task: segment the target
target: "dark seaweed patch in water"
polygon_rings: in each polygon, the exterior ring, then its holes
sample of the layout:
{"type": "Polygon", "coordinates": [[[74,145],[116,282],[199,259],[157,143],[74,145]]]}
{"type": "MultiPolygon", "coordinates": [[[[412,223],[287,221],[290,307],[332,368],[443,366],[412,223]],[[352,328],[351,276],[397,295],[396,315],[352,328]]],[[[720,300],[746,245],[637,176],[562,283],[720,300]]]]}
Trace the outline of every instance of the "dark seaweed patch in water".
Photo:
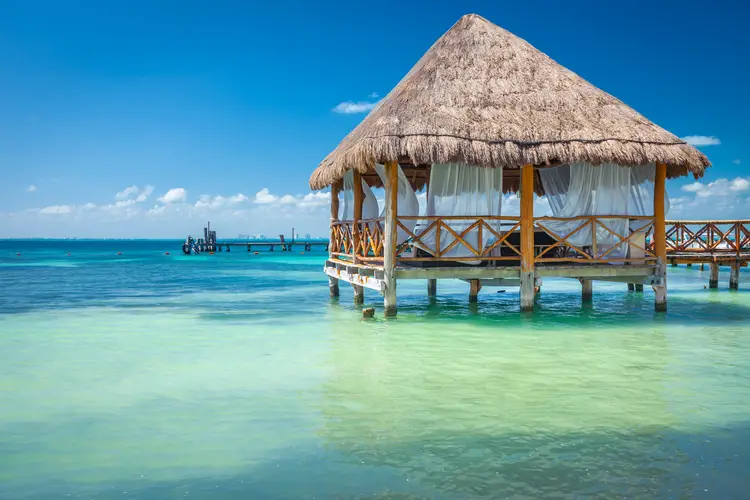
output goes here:
{"type": "Polygon", "coordinates": [[[15,498],[44,499],[55,496],[78,495],[98,499],[130,498],[151,499],[186,497],[191,498],[243,499],[254,498],[285,499],[309,498],[370,499],[580,498],[745,498],[747,494],[746,474],[750,467],[750,427],[746,423],[727,428],[695,433],[677,431],[667,428],[653,428],[621,432],[518,434],[494,436],[440,434],[416,441],[371,446],[332,439],[324,449],[290,449],[281,456],[232,475],[205,475],[169,481],[150,481],[148,477],[105,484],[81,484],[50,481],[27,486],[7,484],[0,491],[15,498]]]}

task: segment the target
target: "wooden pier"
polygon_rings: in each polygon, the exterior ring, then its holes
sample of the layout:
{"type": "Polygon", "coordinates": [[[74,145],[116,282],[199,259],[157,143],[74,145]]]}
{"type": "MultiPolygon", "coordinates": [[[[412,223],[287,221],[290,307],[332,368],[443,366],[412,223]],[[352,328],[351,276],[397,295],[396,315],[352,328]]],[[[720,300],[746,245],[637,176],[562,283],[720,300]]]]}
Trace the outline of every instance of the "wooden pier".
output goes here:
{"type": "MultiPolygon", "coordinates": [[[[242,242],[234,241],[228,241],[220,242],[217,240],[216,231],[210,230],[210,221],[203,230],[204,238],[194,240],[189,235],[183,246],[183,252],[187,254],[208,252],[210,254],[223,251],[230,252],[233,247],[237,247],[246,248],[247,252],[260,251],[269,251],[274,252],[277,248],[283,252],[292,251],[296,249],[301,249],[304,251],[311,251],[316,248],[327,252],[329,248],[329,240],[325,239],[316,240],[308,239],[298,240],[293,237],[291,240],[287,240],[283,234],[280,234],[278,240],[269,240],[247,241],[242,242]]],[[[295,234],[293,229],[291,234],[295,234]]]]}
{"type": "MultiPolygon", "coordinates": [[[[532,303],[544,277],[575,278],[582,283],[582,301],[591,301],[593,294],[592,281],[623,282],[629,291],[642,292],[645,284],[651,286],[657,293],[666,286],[667,276],[666,264],[709,267],[710,275],[707,289],[719,288],[719,266],[730,267],[728,289],[739,289],[740,269],[750,263],[750,220],[665,220],[662,239],[654,233],[656,224],[650,223],[642,243],[635,242],[634,233],[617,237],[632,245],[628,257],[619,261],[596,258],[590,247],[578,248],[562,238],[552,245],[539,244],[537,237],[531,244],[533,251],[532,279],[526,281],[533,286],[532,303]],[[658,239],[664,247],[665,259],[657,258],[658,239]]],[[[454,258],[442,258],[436,243],[433,256],[419,258],[410,245],[402,245],[395,249],[392,261],[392,275],[388,277],[384,248],[388,246],[383,219],[360,221],[358,231],[352,221],[335,221],[332,225],[332,249],[323,269],[330,279],[331,295],[339,295],[338,281],[349,282],[353,287],[356,301],[361,302],[363,288],[375,290],[386,296],[388,284],[401,279],[426,279],[428,296],[436,296],[438,279],[459,279],[469,283],[469,301],[476,301],[482,286],[522,286],[521,250],[513,236],[518,234],[519,217],[502,217],[506,230],[496,235],[496,244],[506,246],[508,251],[493,255],[492,249],[475,248],[463,241],[476,255],[473,260],[482,260],[484,264],[477,266],[463,265],[454,258]],[[417,267],[420,262],[436,263],[442,261],[446,264],[436,267],[417,267]]],[[[425,228],[421,234],[444,227],[446,217],[420,217],[425,228]]],[[[581,217],[581,225],[597,225],[611,231],[604,221],[618,216],[581,217]]],[[[546,217],[533,218],[533,232],[544,231],[546,217]]],[[[479,226],[490,230],[484,216],[466,224],[469,229],[479,226]]],[[[405,228],[397,216],[392,227],[405,228]]],[[[460,242],[463,234],[449,235],[460,242]]],[[[420,240],[419,234],[412,234],[412,242],[420,240]]]]}

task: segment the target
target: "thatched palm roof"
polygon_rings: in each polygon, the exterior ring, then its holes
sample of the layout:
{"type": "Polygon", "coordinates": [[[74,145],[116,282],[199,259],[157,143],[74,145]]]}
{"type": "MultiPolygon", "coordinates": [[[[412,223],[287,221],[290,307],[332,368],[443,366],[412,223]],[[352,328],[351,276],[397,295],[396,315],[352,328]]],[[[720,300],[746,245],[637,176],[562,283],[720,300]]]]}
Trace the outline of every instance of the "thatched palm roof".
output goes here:
{"type": "Polygon", "coordinates": [[[309,179],[312,189],[320,189],[335,182],[352,168],[367,173],[375,162],[404,161],[414,165],[459,162],[487,167],[519,167],[525,164],[545,165],[550,163],[587,162],[593,164],[608,162],[629,166],[657,162],[667,163],[669,178],[692,173],[699,178],[710,164],[703,154],[674,135],[659,127],[623,103],[557,63],[525,41],[479,16],[472,14],[463,17],[435,43],[404,78],[322,162],[309,179]]]}

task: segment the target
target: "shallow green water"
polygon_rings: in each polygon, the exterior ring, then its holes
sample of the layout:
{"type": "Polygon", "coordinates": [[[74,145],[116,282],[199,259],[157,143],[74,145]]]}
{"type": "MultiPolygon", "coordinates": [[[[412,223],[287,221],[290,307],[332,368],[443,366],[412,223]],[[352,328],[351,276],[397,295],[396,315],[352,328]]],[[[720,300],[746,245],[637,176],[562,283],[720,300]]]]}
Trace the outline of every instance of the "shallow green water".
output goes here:
{"type": "MultiPolygon", "coordinates": [[[[653,294],[628,293],[623,284],[595,284],[594,305],[582,308],[577,282],[545,281],[536,314],[518,314],[518,290],[482,290],[479,305],[468,305],[466,283],[439,281],[438,300],[432,304],[424,295],[425,283],[399,283],[399,319],[362,321],[344,285],[340,301],[329,301],[321,253],[249,255],[245,252],[192,257],[178,256],[179,242],[0,242],[0,498],[437,498],[442,499],[526,497],[747,498],[750,435],[750,293],[726,291],[704,290],[708,272],[670,268],[670,311],[665,317],[653,313],[653,294]]],[[[367,291],[367,305],[382,306],[379,296],[367,291]]],[[[750,277],[743,269],[741,288],[750,277]]]]}

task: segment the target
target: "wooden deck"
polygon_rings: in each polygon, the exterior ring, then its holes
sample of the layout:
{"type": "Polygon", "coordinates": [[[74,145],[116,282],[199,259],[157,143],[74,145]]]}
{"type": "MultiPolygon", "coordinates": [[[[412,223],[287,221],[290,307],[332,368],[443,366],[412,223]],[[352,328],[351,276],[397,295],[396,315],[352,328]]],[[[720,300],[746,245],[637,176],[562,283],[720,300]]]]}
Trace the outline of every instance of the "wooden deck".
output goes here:
{"type": "MultiPolygon", "coordinates": [[[[485,286],[519,286],[521,272],[518,233],[519,217],[435,217],[419,218],[425,226],[420,232],[409,228],[407,217],[397,219],[398,229],[407,233],[410,238],[396,251],[395,279],[428,280],[431,284],[428,289],[434,290],[434,279],[456,279],[479,283],[485,286]],[[452,258],[445,255],[457,245],[463,245],[472,253],[472,257],[452,258]],[[472,245],[466,235],[473,231],[479,232],[478,242],[472,245]],[[431,252],[418,256],[412,251],[416,245],[431,252]],[[446,245],[440,245],[441,231],[444,239],[450,242],[446,245]],[[456,221],[462,222],[462,229],[456,231],[456,221]],[[470,265],[465,261],[482,262],[478,265],[470,265]]],[[[653,222],[649,217],[629,217],[628,220],[641,220],[641,239],[635,239],[636,231],[626,235],[618,234],[610,228],[612,221],[624,216],[586,217],[564,219],[575,223],[574,232],[590,226],[595,244],[584,248],[573,245],[550,230],[544,225],[556,218],[542,217],[534,219],[536,230],[556,239],[551,243],[535,244],[534,277],[538,280],[549,277],[578,279],[583,283],[593,280],[630,283],[642,291],[642,285],[663,286],[665,278],[660,276],[654,251],[653,222]],[[609,255],[612,247],[601,250],[596,248],[596,231],[613,234],[619,243],[626,243],[638,251],[624,258],[614,259],[609,255]]],[[[718,288],[719,266],[730,266],[730,289],[739,286],[739,269],[750,263],[750,220],[696,221],[674,220],[665,222],[665,235],[667,251],[666,264],[708,264],[711,271],[710,288],[718,288]]],[[[326,275],[355,285],[383,292],[385,288],[383,219],[362,220],[357,226],[351,221],[332,221],[331,255],[324,267],[326,275]]]]}

